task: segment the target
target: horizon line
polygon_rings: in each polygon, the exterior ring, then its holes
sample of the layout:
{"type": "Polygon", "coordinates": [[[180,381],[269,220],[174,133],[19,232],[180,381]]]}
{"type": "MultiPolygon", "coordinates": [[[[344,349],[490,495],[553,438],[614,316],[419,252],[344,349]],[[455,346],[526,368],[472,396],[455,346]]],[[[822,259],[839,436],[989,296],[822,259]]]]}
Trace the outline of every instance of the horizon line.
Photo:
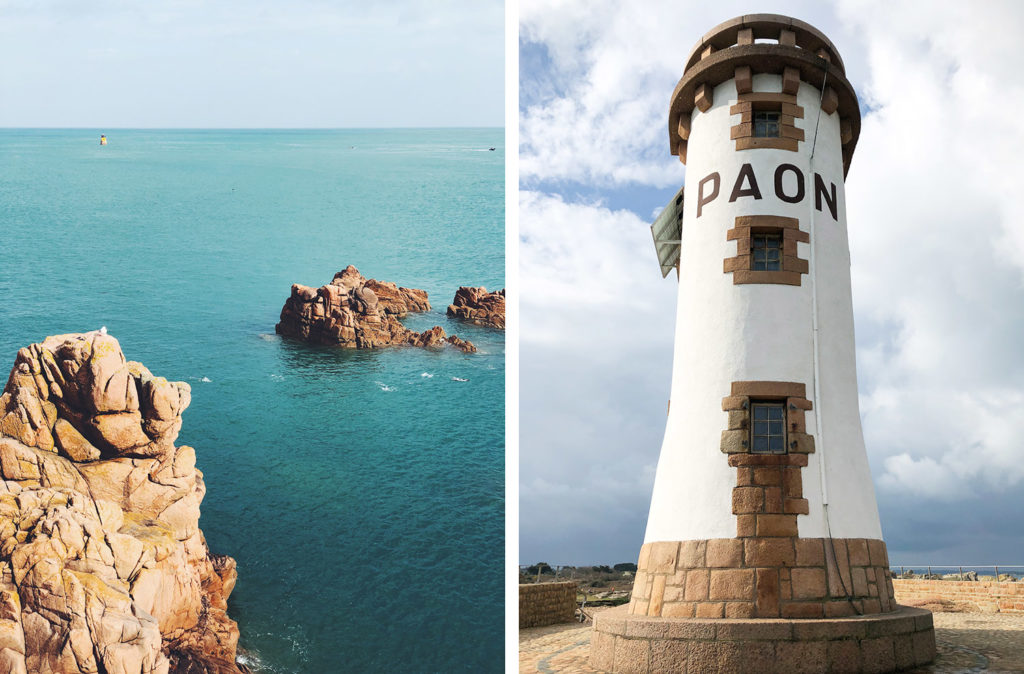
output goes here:
{"type": "Polygon", "coordinates": [[[277,127],[273,126],[261,127],[224,127],[212,126],[208,127],[190,126],[177,127],[171,126],[133,126],[117,127],[71,126],[10,126],[0,125],[0,130],[102,130],[106,129],[119,130],[187,130],[259,131],[272,130],[319,131],[342,130],[433,130],[456,129],[504,129],[504,126],[401,126],[387,127],[383,126],[323,127],[277,127]]]}

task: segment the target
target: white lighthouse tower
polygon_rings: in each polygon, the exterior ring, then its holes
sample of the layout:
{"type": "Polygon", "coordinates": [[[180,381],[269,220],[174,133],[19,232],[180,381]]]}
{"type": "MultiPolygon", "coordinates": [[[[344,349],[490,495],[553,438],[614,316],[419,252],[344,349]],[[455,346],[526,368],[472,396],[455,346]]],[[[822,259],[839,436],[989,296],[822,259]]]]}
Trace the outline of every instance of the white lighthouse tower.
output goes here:
{"type": "Polygon", "coordinates": [[[892,671],[932,661],[935,647],[930,612],[896,605],[859,417],[844,181],[860,131],[859,103],[835,46],[816,28],[789,17],[762,14],[739,17],[715,27],[693,48],[671,100],[669,130],[670,149],[687,165],[687,193],[680,192],[652,228],[663,273],[678,269],[679,291],[671,401],[629,612],[597,620],[591,661],[599,670],[621,672],[710,671],[832,671],[892,671]]]}

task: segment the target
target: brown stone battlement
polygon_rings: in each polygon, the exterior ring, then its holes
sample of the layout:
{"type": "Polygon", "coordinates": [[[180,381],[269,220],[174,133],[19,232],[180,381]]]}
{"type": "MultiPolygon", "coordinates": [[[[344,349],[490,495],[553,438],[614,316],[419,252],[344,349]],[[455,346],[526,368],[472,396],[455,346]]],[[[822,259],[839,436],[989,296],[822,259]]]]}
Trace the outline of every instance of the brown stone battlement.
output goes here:
{"type": "MultiPolygon", "coordinates": [[[[802,81],[822,91],[821,109],[827,114],[839,113],[844,172],[848,171],[860,130],[860,110],[856,93],[846,77],[843,62],[836,48],[823,33],[807,23],[786,16],[771,14],[757,14],[738,17],[720,24],[707,33],[691,51],[683,75],[672,94],[669,118],[670,151],[685,163],[691,115],[695,107],[704,112],[712,107],[714,86],[735,78],[738,96],[752,93],[752,79],[754,74],[775,74],[783,77],[783,94],[795,95],[802,81]]],[[[790,137],[779,139],[776,144],[789,149],[797,142],[798,129],[794,126],[790,131],[790,137]]],[[[764,141],[753,142],[751,138],[735,136],[741,149],[764,147],[764,141]]]]}
{"type": "Polygon", "coordinates": [[[828,37],[813,26],[801,20],[777,14],[751,14],[734,18],[717,25],[705,34],[692,49],[688,57],[684,72],[688,71],[701,60],[712,53],[722,51],[731,47],[754,44],[756,40],[771,40],[780,45],[801,49],[827,59],[840,72],[845,74],[845,67],[837,49],[828,37]]]}

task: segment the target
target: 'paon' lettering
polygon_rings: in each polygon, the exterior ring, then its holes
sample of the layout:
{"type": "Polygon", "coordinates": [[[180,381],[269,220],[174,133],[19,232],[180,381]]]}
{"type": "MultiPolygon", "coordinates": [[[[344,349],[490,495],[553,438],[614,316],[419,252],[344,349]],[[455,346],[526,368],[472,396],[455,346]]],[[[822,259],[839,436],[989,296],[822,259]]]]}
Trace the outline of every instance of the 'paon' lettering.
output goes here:
{"type": "MultiPolygon", "coordinates": [[[[774,172],[774,192],[776,197],[782,201],[795,204],[804,201],[806,194],[805,176],[799,167],[788,163],[779,165],[774,172]],[[795,188],[791,179],[787,181],[787,174],[791,174],[795,181],[795,188]]],[[[759,201],[763,197],[752,164],[745,163],[739,169],[729,197],[730,204],[745,196],[759,201]]],[[[827,187],[824,179],[820,174],[814,173],[814,205],[816,210],[822,211],[823,201],[834,220],[838,220],[837,201],[837,192],[835,183],[829,182],[827,187]]],[[[701,217],[704,206],[714,201],[720,195],[721,177],[718,172],[712,172],[698,182],[697,217],[701,217]]]]}

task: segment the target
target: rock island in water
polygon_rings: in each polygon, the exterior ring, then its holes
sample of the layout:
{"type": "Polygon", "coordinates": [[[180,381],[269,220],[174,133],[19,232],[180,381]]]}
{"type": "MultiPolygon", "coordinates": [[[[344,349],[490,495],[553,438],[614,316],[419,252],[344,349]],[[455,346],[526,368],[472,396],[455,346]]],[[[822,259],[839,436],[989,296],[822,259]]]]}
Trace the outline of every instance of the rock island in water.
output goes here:
{"type": "Polygon", "coordinates": [[[451,304],[447,308],[447,315],[490,327],[505,330],[505,289],[488,293],[485,287],[470,287],[462,286],[458,290],[451,304]]]}
{"type": "Polygon", "coordinates": [[[425,347],[441,347],[447,344],[466,352],[476,352],[476,348],[470,341],[447,335],[442,327],[436,326],[421,333],[406,328],[398,319],[410,312],[422,312],[430,310],[426,291],[401,287],[393,283],[364,278],[354,266],[350,265],[337,273],[331,283],[317,288],[296,284],[292,285],[290,297],[286,301],[275,329],[278,334],[315,343],[362,349],[401,345],[425,347]]]}

